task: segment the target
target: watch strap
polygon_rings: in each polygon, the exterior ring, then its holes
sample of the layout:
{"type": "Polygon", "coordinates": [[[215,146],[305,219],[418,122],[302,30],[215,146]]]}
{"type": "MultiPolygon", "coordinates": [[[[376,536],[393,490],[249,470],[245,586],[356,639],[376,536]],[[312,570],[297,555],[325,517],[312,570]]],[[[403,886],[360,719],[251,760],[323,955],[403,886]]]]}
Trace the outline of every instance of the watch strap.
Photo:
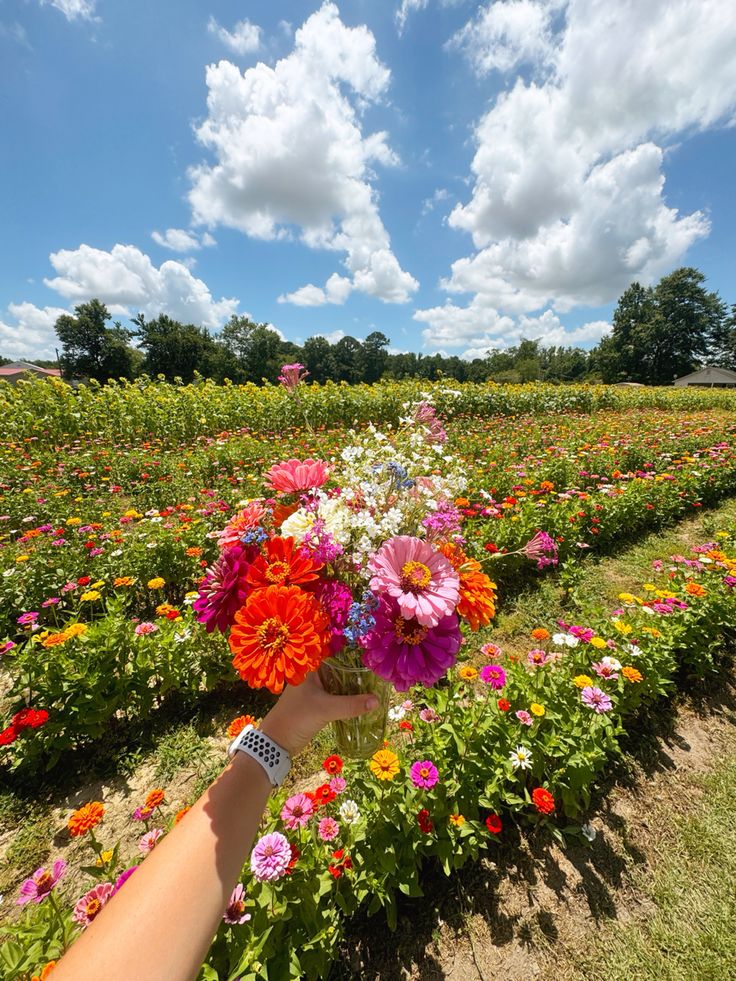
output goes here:
{"type": "Polygon", "coordinates": [[[291,767],[291,758],[287,751],[268,736],[252,725],[248,725],[242,731],[231,743],[227,754],[232,758],[236,752],[242,752],[251,757],[263,767],[273,787],[278,787],[286,777],[291,767]]]}

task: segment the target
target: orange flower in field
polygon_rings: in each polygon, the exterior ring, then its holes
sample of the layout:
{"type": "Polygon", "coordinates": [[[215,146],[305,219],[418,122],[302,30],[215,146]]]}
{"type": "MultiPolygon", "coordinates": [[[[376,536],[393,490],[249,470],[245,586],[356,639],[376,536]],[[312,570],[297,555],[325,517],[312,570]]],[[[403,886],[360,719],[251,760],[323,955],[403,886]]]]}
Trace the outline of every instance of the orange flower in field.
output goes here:
{"type": "Polygon", "coordinates": [[[163,803],[165,798],[165,791],[160,788],[154,788],[147,796],[144,807],[148,811],[152,811],[163,803]]]}
{"type": "Polygon", "coordinates": [[[240,734],[247,725],[257,725],[255,718],[250,715],[243,715],[234,719],[229,725],[227,729],[227,734],[230,739],[233,739],[240,734]]]}
{"type": "Polygon", "coordinates": [[[50,961],[43,967],[40,974],[32,976],[31,981],[46,981],[56,964],[56,961],[50,961]]]}
{"type": "Polygon", "coordinates": [[[478,675],[478,671],[473,667],[469,665],[462,665],[458,670],[458,675],[462,680],[471,681],[475,679],[478,675]]]}
{"type": "Polygon", "coordinates": [[[536,628],[531,631],[531,636],[534,640],[542,642],[550,639],[550,633],[544,628],[536,628]]]}
{"type": "Polygon", "coordinates": [[[195,546],[196,547],[191,547],[186,549],[186,555],[190,557],[200,557],[203,553],[203,549],[195,546]]]}
{"type": "Polygon", "coordinates": [[[242,679],[255,688],[265,687],[274,694],[279,694],[286,683],[297,685],[302,683],[310,671],[315,670],[328,652],[329,634],[329,621],[314,596],[293,585],[274,586],[254,590],[236,615],[229,637],[230,649],[234,656],[232,662],[242,679]]]}
{"type": "Polygon", "coordinates": [[[250,587],[256,589],[262,587],[316,584],[318,577],[318,570],[323,567],[308,557],[302,557],[295,547],[294,539],[277,537],[267,541],[264,545],[262,554],[251,563],[246,576],[246,581],[250,587]]]}
{"type": "Polygon", "coordinates": [[[466,555],[460,547],[450,542],[440,546],[440,550],[450,562],[459,578],[460,596],[456,609],[458,614],[467,621],[473,631],[489,624],[495,615],[495,585],[481,569],[480,563],[466,555]]]}
{"type": "Polygon", "coordinates": [[[639,670],[631,666],[626,666],[622,668],[621,672],[624,678],[630,682],[635,683],[641,682],[643,680],[643,676],[639,670]]]}
{"type": "Polygon", "coordinates": [[[700,584],[693,582],[688,582],[685,587],[685,591],[690,595],[696,597],[701,597],[707,595],[707,591],[700,584]]]}
{"type": "Polygon", "coordinates": [[[123,576],[121,577],[116,577],[114,580],[114,587],[125,587],[132,586],[135,581],[133,577],[127,576],[123,576]]]}
{"type": "Polygon", "coordinates": [[[175,825],[179,823],[185,816],[191,808],[187,806],[179,810],[176,815],[174,821],[175,825]]]}
{"type": "Polygon", "coordinates": [[[50,648],[59,644],[63,643],[68,639],[68,635],[64,632],[49,634],[42,642],[42,646],[45,648],[50,648]]]}
{"type": "Polygon", "coordinates": [[[79,837],[84,835],[98,825],[104,816],[105,808],[101,802],[91,802],[84,805],[73,813],[68,821],[67,827],[72,837],[79,837]]]}

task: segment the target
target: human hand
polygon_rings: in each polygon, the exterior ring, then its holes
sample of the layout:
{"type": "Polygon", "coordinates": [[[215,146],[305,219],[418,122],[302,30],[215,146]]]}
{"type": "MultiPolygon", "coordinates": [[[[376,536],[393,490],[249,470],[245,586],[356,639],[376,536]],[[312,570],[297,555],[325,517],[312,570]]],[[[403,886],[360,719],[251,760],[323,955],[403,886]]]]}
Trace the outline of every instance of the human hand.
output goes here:
{"type": "Polygon", "coordinates": [[[293,756],[301,752],[317,733],[330,722],[359,716],[378,707],[379,702],[376,696],[367,693],[352,695],[332,695],[325,691],[317,673],[313,671],[300,686],[287,686],[274,706],[262,721],[260,729],[293,756]]]}

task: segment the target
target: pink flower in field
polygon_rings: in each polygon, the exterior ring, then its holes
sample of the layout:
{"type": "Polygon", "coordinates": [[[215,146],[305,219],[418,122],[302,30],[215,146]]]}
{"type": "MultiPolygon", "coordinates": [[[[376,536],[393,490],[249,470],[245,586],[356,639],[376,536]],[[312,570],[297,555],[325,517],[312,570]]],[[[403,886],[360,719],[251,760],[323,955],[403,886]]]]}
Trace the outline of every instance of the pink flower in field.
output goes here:
{"type": "Polygon", "coordinates": [[[57,859],[51,869],[40,868],[35,871],[31,877],[27,879],[21,884],[19,897],[16,905],[24,905],[29,902],[39,903],[47,897],[66,872],[68,863],[61,859],[57,859]]]}
{"type": "Polygon", "coordinates": [[[105,882],[97,885],[76,902],[73,913],[73,919],[85,928],[94,920],[116,891],[114,884],[105,882]]]}
{"type": "Polygon", "coordinates": [[[500,647],[493,643],[485,643],[480,649],[480,651],[484,656],[489,657],[497,658],[502,655],[502,651],[500,647]]]}
{"type": "Polygon", "coordinates": [[[266,475],[268,484],[274,491],[290,494],[297,494],[307,490],[319,488],[325,483],[328,478],[330,471],[328,464],[320,460],[310,459],[303,461],[292,459],[273,465],[266,475]]]}
{"type": "Polygon", "coordinates": [[[315,812],[314,804],[311,798],[301,792],[287,799],[281,811],[281,819],[285,826],[290,830],[305,826],[311,817],[315,812]]]}
{"type": "Polygon", "coordinates": [[[368,568],[371,573],[370,588],[379,594],[386,593],[395,600],[401,614],[407,620],[415,619],[421,626],[433,627],[452,614],[459,599],[459,579],[449,560],[426,542],[409,536],[396,536],[388,541],[369,559],[368,568]]]}
{"type": "Polygon", "coordinates": [[[134,865],[124,870],[117,879],[114,886],[114,891],[118,892],[126,882],[133,874],[138,869],[138,865],[134,865]]]}
{"type": "Polygon", "coordinates": [[[440,721],[440,717],[436,711],[432,707],[428,707],[420,710],[419,715],[420,720],[426,723],[436,723],[440,721]]]}
{"type": "Polygon", "coordinates": [[[17,623],[22,626],[32,626],[37,621],[38,617],[38,612],[33,611],[27,612],[21,615],[17,619],[17,623]]]}
{"type": "Polygon", "coordinates": [[[604,658],[599,662],[592,663],[591,667],[598,676],[606,680],[618,680],[618,670],[616,665],[620,666],[618,662],[610,658],[604,658]]]}
{"type": "Polygon", "coordinates": [[[323,841],[332,841],[339,835],[339,826],[336,820],[331,817],[323,817],[318,824],[318,834],[323,841]]]}
{"type": "Polygon", "coordinates": [[[291,364],[286,364],[282,366],[278,381],[288,392],[293,394],[302,382],[304,382],[309,374],[304,365],[298,362],[291,364]]]}
{"type": "Polygon", "coordinates": [[[547,655],[543,649],[532,649],[527,656],[527,663],[533,667],[540,667],[546,664],[548,659],[547,655]]]}
{"type": "Polygon", "coordinates": [[[134,631],[137,636],[143,636],[152,634],[158,631],[158,627],[152,622],[142,622],[136,626],[134,631]]]}
{"type": "Polygon", "coordinates": [[[273,832],[264,836],[256,843],[251,854],[250,864],[253,875],[259,881],[274,881],[282,877],[287,871],[292,858],[292,851],[288,841],[284,835],[278,832],[273,832]]]}
{"type": "Polygon", "coordinates": [[[553,566],[558,564],[558,548],[556,543],[550,535],[543,531],[539,531],[520,551],[524,555],[531,560],[537,562],[537,569],[541,570],[548,566],[553,566]]]}
{"type": "Polygon", "coordinates": [[[612,702],[609,696],[600,689],[592,686],[587,686],[581,690],[581,699],[584,704],[599,714],[612,710],[612,702]]]}
{"type": "Polygon", "coordinates": [[[339,775],[335,775],[329,782],[329,787],[332,792],[336,794],[342,793],[346,788],[347,784],[345,779],[339,775]]]}
{"type": "Polygon", "coordinates": [[[141,836],[138,845],[141,852],[145,855],[149,854],[154,848],[158,842],[163,836],[164,833],[162,829],[155,828],[141,836]]]}
{"type": "Polygon", "coordinates": [[[532,726],[533,719],[530,713],[525,710],[520,710],[515,713],[516,717],[521,724],[528,726],[532,726]]]}
{"type": "Polygon", "coordinates": [[[506,672],[500,665],[494,664],[489,664],[482,667],[479,673],[480,680],[494,690],[500,690],[505,686],[506,678],[506,672]]]}
{"type": "Polygon", "coordinates": [[[217,536],[219,549],[224,550],[241,543],[241,539],[246,532],[259,528],[267,513],[267,509],[261,501],[254,500],[232,517],[226,526],[217,536]]]}
{"type": "Polygon", "coordinates": [[[4,644],[0,645],[0,654],[6,653],[13,649],[16,645],[13,641],[7,640],[4,644]]]}
{"type": "Polygon", "coordinates": [[[234,888],[223,916],[224,922],[230,925],[239,925],[251,920],[251,915],[245,912],[245,903],[244,899],[245,889],[242,883],[238,883],[234,888]]]}
{"type": "Polygon", "coordinates": [[[430,789],[438,783],[439,779],[438,771],[435,765],[432,761],[426,760],[413,763],[410,769],[410,777],[415,787],[426,789],[430,789]]]}

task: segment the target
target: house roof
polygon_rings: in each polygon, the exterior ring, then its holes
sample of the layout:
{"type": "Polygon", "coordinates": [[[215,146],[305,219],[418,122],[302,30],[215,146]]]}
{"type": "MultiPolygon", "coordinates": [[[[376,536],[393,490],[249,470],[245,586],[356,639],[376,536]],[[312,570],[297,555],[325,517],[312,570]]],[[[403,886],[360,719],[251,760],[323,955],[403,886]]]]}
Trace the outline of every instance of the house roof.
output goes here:
{"type": "Polygon", "coordinates": [[[736,372],[729,369],[716,366],[705,366],[695,371],[674,380],[677,382],[700,378],[709,378],[714,376],[724,381],[736,382],[736,372]]]}
{"type": "Polygon", "coordinates": [[[61,373],[58,369],[48,369],[22,361],[16,361],[5,365],[0,366],[0,377],[19,374],[26,371],[49,376],[60,377],[61,373]]]}

